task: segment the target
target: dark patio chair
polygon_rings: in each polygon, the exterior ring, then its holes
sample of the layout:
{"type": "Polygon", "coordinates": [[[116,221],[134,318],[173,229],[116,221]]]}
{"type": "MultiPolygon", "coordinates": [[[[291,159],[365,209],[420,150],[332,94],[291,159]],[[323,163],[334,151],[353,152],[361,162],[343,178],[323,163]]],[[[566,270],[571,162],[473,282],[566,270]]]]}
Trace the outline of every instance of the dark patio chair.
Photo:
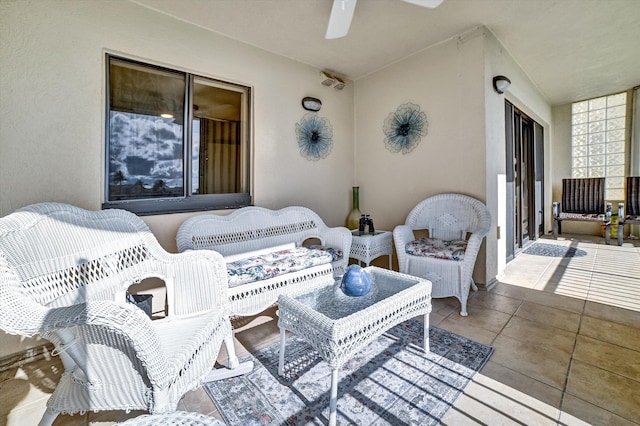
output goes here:
{"type": "Polygon", "coordinates": [[[623,233],[625,224],[640,224],[640,179],[639,175],[634,177],[627,177],[626,182],[626,194],[625,203],[618,203],[618,231],[617,235],[618,245],[621,246],[623,242],[623,233]]]}

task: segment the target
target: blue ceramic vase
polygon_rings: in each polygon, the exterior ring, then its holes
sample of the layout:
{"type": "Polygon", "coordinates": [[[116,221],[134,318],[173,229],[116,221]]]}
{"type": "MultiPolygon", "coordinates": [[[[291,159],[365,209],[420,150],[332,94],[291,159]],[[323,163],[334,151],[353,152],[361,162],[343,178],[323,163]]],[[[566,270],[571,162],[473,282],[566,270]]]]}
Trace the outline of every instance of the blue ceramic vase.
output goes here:
{"type": "Polygon", "coordinates": [[[352,297],[356,297],[363,296],[369,293],[372,284],[370,276],[363,268],[355,264],[350,265],[342,278],[340,288],[345,295],[352,297]]]}

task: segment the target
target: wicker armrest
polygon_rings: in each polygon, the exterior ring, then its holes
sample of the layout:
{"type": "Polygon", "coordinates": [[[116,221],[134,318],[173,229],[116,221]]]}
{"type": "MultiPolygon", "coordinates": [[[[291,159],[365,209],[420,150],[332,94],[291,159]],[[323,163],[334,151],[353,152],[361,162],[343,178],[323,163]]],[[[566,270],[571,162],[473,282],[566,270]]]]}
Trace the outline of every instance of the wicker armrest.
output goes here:
{"type": "Polygon", "coordinates": [[[319,236],[324,246],[342,250],[342,259],[337,262],[340,268],[345,268],[348,263],[350,250],[351,250],[352,238],[351,232],[345,227],[336,227],[328,229],[319,236]]]}
{"type": "Polygon", "coordinates": [[[169,255],[170,262],[166,265],[167,269],[167,280],[166,280],[169,315],[187,315],[207,310],[215,310],[219,312],[226,312],[228,300],[228,279],[225,262],[219,253],[209,250],[195,250],[182,253],[169,255]]]}

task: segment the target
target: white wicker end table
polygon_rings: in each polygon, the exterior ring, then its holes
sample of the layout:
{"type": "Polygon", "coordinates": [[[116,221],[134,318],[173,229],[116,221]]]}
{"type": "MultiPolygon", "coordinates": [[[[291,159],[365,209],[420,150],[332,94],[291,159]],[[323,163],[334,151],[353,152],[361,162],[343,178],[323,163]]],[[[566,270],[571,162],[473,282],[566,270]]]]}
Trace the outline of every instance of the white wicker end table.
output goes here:
{"type": "Polygon", "coordinates": [[[284,368],[286,337],[286,329],[306,340],[331,367],[332,372],[330,402],[329,425],[335,425],[336,421],[338,369],[354,354],[393,326],[419,315],[424,315],[423,350],[429,351],[429,314],[431,310],[431,281],[372,266],[364,269],[370,274],[373,284],[369,294],[359,297],[349,297],[343,294],[339,287],[340,282],[293,298],[285,295],[280,295],[278,299],[279,312],[280,342],[279,374],[284,376],[284,368]]]}
{"type": "Polygon", "coordinates": [[[392,240],[392,232],[386,231],[376,231],[372,234],[361,232],[357,230],[352,230],[352,244],[349,256],[357,260],[365,263],[368,267],[371,261],[383,255],[388,255],[389,261],[389,269],[392,269],[392,255],[393,251],[392,240]]]}

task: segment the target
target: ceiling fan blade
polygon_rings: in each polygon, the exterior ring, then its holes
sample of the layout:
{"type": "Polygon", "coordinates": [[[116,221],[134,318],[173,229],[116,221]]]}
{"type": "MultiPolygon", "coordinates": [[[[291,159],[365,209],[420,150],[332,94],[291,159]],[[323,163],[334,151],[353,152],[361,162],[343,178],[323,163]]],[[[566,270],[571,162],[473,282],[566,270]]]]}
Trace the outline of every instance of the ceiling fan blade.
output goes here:
{"type": "Polygon", "coordinates": [[[435,8],[439,6],[443,1],[444,0],[402,0],[405,1],[405,2],[424,7],[431,8],[435,8]]]}
{"type": "Polygon", "coordinates": [[[346,36],[349,30],[357,0],[334,0],[325,37],[327,39],[331,39],[340,38],[346,36]]]}

